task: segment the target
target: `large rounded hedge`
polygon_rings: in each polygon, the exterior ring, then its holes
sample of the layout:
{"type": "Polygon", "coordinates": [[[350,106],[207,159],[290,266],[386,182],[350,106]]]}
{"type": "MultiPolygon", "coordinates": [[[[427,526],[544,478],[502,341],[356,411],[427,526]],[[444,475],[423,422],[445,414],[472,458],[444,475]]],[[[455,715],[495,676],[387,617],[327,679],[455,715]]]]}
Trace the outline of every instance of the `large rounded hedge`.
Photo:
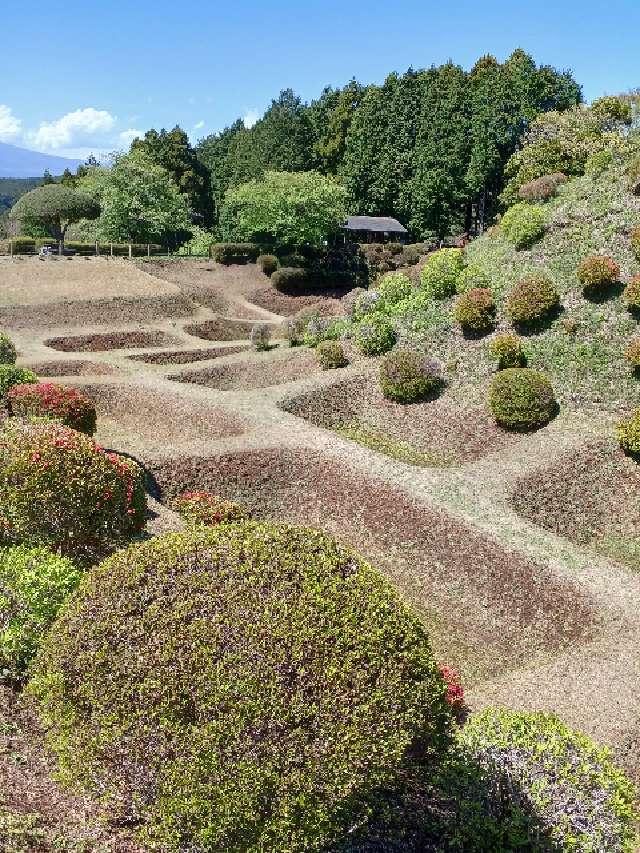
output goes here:
{"type": "Polygon", "coordinates": [[[387,399],[401,403],[412,403],[424,400],[437,391],[443,383],[441,368],[438,362],[422,353],[408,349],[398,349],[385,356],[380,365],[380,383],[383,394],[387,399]]]}
{"type": "Polygon", "coordinates": [[[396,333],[393,324],[381,314],[370,314],[356,326],[354,337],[354,343],[360,352],[368,356],[375,356],[386,352],[393,348],[396,342],[396,333]]]}
{"type": "Polygon", "coordinates": [[[380,295],[380,299],[384,308],[393,306],[410,296],[413,290],[411,279],[405,274],[401,272],[388,272],[379,281],[376,286],[376,292],[380,295]]]}
{"type": "Polygon", "coordinates": [[[413,768],[425,771],[447,746],[450,716],[444,686],[423,627],[386,580],[350,550],[315,530],[248,522],[161,537],[116,553],[87,577],[58,620],[41,653],[31,682],[65,777],[105,797],[115,819],[143,821],[143,836],[171,850],[288,851],[327,850],[373,816],[384,817],[388,800],[385,791],[413,768]]]}
{"type": "Polygon", "coordinates": [[[0,400],[5,397],[7,393],[13,386],[23,384],[33,384],[38,382],[38,378],[34,372],[29,369],[16,366],[12,364],[0,364],[0,400]]]}
{"type": "Polygon", "coordinates": [[[29,383],[11,386],[7,394],[7,400],[11,414],[26,417],[48,417],[59,421],[67,426],[92,436],[96,428],[96,411],[94,403],[77,389],[54,383],[43,383],[33,384],[29,383]]]}
{"type": "Polygon", "coordinates": [[[543,372],[529,368],[507,368],[496,373],[491,382],[489,394],[489,405],[496,422],[505,428],[517,430],[528,430],[537,428],[546,424],[554,417],[557,407],[553,389],[549,380],[543,372]]]}
{"type": "Polygon", "coordinates": [[[29,544],[46,545],[64,554],[89,559],[138,532],[145,523],[146,498],[142,471],[136,463],[112,453],[106,453],[90,438],[58,423],[44,420],[31,422],[13,418],[8,420],[0,434],[0,544],[29,544]]]}
{"type": "Polygon", "coordinates": [[[577,269],[576,274],[579,281],[582,285],[584,294],[593,298],[607,293],[611,287],[620,279],[620,267],[613,258],[603,255],[593,255],[582,260],[577,269]]]}
{"type": "Polygon", "coordinates": [[[499,370],[510,368],[522,367],[526,365],[526,354],[521,339],[516,335],[509,333],[500,333],[491,339],[489,346],[489,353],[491,357],[496,363],[499,370]]]}
{"type": "Polygon", "coordinates": [[[466,335],[481,335],[490,331],[495,324],[496,306],[492,293],[488,288],[472,288],[459,296],[454,307],[454,317],[466,335]]]}
{"type": "Polygon", "coordinates": [[[420,273],[420,282],[422,287],[437,299],[444,299],[455,294],[465,265],[463,250],[458,248],[443,248],[429,255],[420,273]]]}
{"type": "Polygon", "coordinates": [[[546,229],[546,219],[543,207],[523,202],[519,202],[506,211],[500,222],[500,229],[508,240],[518,249],[528,248],[543,237],[546,229]]]}
{"type": "Polygon", "coordinates": [[[472,716],[461,732],[459,740],[464,757],[481,772],[477,795],[488,799],[491,813],[497,821],[502,836],[499,850],[553,850],[586,853],[604,852],[631,853],[639,840],[636,830],[637,814],[633,784],[612,763],[609,751],[596,745],[587,737],[570,729],[554,715],[538,712],[531,713],[489,709],[472,716]]]}
{"type": "Polygon", "coordinates": [[[518,281],[507,298],[506,307],[506,313],[515,325],[525,327],[534,326],[550,318],[560,305],[560,296],[552,280],[544,274],[536,273],[527,276],[518,281]]]}
{"type": "Polygon", "coordinates": [[[81,575],[69,559],[56,555],[44,548],[17,547],[0,548],[0,679],[15,683],[22,680],[28,666],[65,599],[76,586],[81,575]]]}
{"type": "Polygon", "coordinates": [[[9,336],[4,333],[0,332],[0,364],[7,365],[15,364],[17,356],[17,352],[15,346],[9,336]]]}

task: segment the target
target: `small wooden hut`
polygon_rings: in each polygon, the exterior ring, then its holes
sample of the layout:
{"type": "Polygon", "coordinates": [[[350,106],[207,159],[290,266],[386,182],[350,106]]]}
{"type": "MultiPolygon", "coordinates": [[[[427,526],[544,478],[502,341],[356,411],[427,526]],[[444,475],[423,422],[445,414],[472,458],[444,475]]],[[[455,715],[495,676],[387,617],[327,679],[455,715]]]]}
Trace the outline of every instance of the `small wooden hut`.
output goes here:
{"type": "Polygon", "coordinates": [[[342,228],[345,235],[345,239],[360,243],[383,243],[392,242],[407,243],[409,239],[409,234],[406,228],[396,219],[389,217],[355,216],[349,216],[342,228]]]}

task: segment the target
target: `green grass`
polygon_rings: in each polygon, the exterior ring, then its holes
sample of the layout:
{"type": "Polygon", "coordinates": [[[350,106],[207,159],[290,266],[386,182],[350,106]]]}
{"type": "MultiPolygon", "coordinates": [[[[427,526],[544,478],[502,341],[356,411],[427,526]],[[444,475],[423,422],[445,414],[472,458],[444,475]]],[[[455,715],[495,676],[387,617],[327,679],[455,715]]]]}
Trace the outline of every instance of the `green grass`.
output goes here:
{"type": "Polygon", "coordinates": [[[456,462],[453,454],[439,451],[420,451],[407,442],[398,440],[378,428],[357,419],[355,419],[333,428],[335,432],[344,437],[399,461],[421,467],[434,468],[448,467],[456,462]]]}
{"type": "Polygon", "coordinates": [[[640,536],[635,536],[631,535],[627,536],[616,533],[608,533],[605,531],[602,535],[593,540],[590,545],[595,551],[605,557],[616,561],[635,571],[640,571],[640,536]]]}

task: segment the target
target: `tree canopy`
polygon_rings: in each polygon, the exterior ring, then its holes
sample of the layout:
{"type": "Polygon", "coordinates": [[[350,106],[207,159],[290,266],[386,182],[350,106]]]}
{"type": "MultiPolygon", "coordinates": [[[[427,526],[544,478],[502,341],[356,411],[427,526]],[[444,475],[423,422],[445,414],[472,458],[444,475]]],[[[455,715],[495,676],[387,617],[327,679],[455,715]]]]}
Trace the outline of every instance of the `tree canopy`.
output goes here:
{"type": "Polygon", "coordinates": [[[96,199],[86,193],[71,187],[56,183],[49,183],[32,190],[20,198],[13,207],[10,214],[13,219],[19,220],[26,234],[33,229],[43,230],[49,235],[61,243],[63,243],[68,226],[82,219],[95,219],[100,213],[100,205],[96,199]]]}
{"type": "Polygon", "coordinates": [[[221,215],[221,229],[226,238],[237,241],[272,243],[295,246],[307,244],[317,246],[334,233],[346,218],[347,191],[332,179],[315,172],[284,172],[268,171],[262,180],[251,180],[234,189],[227,191],[221,215]]]}

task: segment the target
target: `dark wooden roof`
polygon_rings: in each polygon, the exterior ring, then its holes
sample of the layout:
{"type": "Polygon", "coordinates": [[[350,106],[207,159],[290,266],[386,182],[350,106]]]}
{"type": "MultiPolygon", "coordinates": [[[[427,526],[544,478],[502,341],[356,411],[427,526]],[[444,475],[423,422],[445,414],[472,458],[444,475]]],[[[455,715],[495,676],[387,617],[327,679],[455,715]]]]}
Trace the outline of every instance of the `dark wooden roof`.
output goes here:
{"type": "Polygon", "coordinates": [[[396,233],[400,233],[404,234],[408,233],[406,228],[399,223],[396,219],[389,217],[349,216],[346,223],[343,227],[345,230],[396,233]]]}

